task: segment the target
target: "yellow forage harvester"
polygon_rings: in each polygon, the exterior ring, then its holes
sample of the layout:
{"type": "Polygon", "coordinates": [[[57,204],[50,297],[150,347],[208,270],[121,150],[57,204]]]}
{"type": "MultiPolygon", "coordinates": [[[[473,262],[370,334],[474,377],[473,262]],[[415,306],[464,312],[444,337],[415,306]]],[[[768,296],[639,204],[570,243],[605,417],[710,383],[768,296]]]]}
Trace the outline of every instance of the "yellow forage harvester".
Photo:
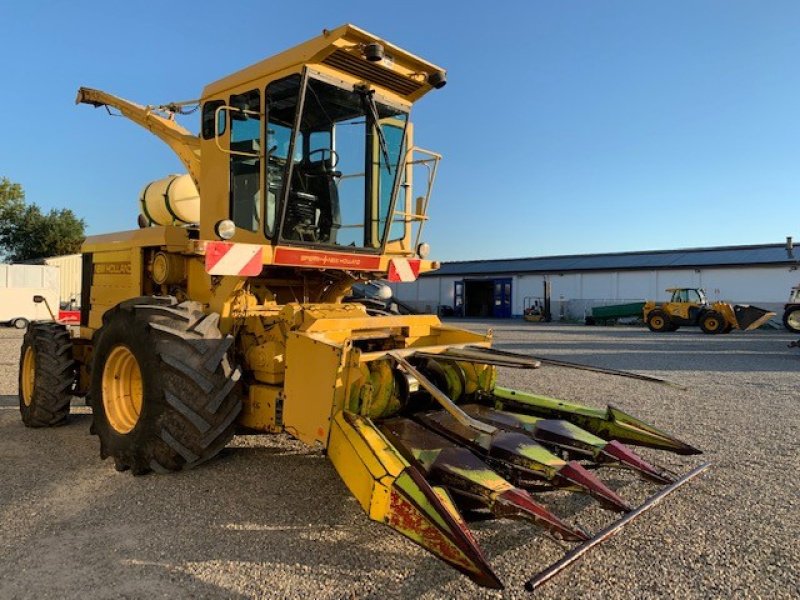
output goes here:
{"type": "Polygon", "coordinates": [[[87,238],[82,250],[83,268],[80,327],[71,329],[55,321],[32,323],[25,335],[20,362],[20,409],[26,426],[54,426],[67,419],[72,396],[87,396],[102,458],[110,457],[119,471],[166,473],[194,467],[214,457],[239,429],[268,433],[287,433],[309,445],[320,445],[363,510],[485,587],[502,587],[461,513],[480,510],[499,518],[524,519],[557,538],[578,544],[570,561],[701,470],[704,465],[680,479],[636,455],[625,443],[687,454],[698,453],[693,447],[615,408],[600,410],[498,387],[495,367],[536,368],[534,359],[491,349],[491,337],[444,325],[435,315],[390,315],[367,304],[344,301],[354,285],[375,280],[408,281],[437,268],[421,238],[440,155],[416,146],[409,113],[416,100],[446,84],[446,71],[354,26],[345,25],[205,86],[199,100],[144,107],[94,89],[80,88],[76,101],[126,116],[170,145],[188,171],[153,181],[140,192],[138,229],[87,238]],[[627,515],[595,536],[539,504],[535,494],[552,488],[586,493],[606,508],[627,515]],[[635,509],[589,469],[607,466],[628,468],[663,489],[647,503],[635,509]],[[178,124],[176,116],[199,110],[201,132],[197,136],[178,124]]]}

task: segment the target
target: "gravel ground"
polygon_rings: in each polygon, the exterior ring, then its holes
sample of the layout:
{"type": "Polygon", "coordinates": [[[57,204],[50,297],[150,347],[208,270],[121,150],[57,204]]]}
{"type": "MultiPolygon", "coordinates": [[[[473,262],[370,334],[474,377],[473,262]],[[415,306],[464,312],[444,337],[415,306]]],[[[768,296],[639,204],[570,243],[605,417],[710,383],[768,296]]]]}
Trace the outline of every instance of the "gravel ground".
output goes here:
{"type": "MultiPolygon", "coordinates": [[[[0,330],[0,598],[140,598],[149,597],[254,598],[526,598],[523,581],[564,552],[526,523],[503,521],[475,523],[472,528],[507,588],[501,593],[483,591],[388,529],[368,521],[324,457],[283,436],[241,436],[215,461],[194,471],[170,476],[133,477],[98,459],[98,442],[88,434],[90,416],[85,407],[75,406],[70,424],[50,431],[23,428],[16,409],[17,365],[21,333],[0,330]]],[[[531,371],[502,371],[501,384],[601,406],[610,402],[658,425],[706,451],[701,458],[642,451],[650,459],[683,471],[705,459],[715,466],[538,591],[540,598],[750,598],[797,598],[800,594],[800,448],[800,394],[798,390],[799,352],[785,345],[798,336],[772,331],[711,337],[687,329],[661,336],[639,329],[474,321],[465,325],[477,329],[493,327],[500,348],[656,375],[688,387],[687,391],[626,379],[552,367],[531,371]]],[[[557,493],[544,498],[559,514],[596,531],[614,518],[580,495],[557,493]]],[[[630,501],[640,502],[658,488],[613,471],[603,478],[630,501]]]]}

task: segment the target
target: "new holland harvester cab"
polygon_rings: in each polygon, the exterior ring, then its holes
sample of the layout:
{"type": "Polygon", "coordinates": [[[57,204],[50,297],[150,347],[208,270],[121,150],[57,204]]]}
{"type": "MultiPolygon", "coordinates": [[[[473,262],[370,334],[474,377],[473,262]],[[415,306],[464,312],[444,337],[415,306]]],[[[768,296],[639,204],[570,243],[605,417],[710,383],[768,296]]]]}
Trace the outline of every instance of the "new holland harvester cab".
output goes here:
{"type": "Polygon", "coordinates": [[[71,396],[88,396],[102,458],[111,457],[119,471],[168,473],[196,466],[216,455],[238,430],[286,434],[322,448],[366,515],[394,529],[483,586],[502,587],[460,512],[478,509],[499,518],[524,519],[562,540],[593,545],[600,540],[537,502],[536,492],[562,488],[586,494],[608,509],[634,516],[650,505],[635,510],[590,469],[621,466],[664,488],[651,504],[699,472],[702,466],[680,479],[633,453],[628,443],[689,455],[699,450],[615,408],[597,409],[503,388],[496,384],[496,367],[535,368],[539,363],[531,358],[491,349],[491,337],[448,326],[434,316],[372,314],[363,304],[342,302],[354,285],[373,280],[408,281],[436,268],[421,237],[440,156],[416,146],[409,111],[424,95],[445,85],[445,70],[348,24],[205,86],[199,101],[199,135],[179,126],[176,116],[191,112],[190,102],[144,107],[94,89],[80,88],[76,101],[117,112],[151,131],[173,149],[188,171],[149,183],[139,195],[139,229],[90,237],[83,246],[83,283],[80,326],[73,332],[55,322],[35,322],[26,333],[20,361],[20,407],[25,425],[55,426],[67,418],[71,396]]]}

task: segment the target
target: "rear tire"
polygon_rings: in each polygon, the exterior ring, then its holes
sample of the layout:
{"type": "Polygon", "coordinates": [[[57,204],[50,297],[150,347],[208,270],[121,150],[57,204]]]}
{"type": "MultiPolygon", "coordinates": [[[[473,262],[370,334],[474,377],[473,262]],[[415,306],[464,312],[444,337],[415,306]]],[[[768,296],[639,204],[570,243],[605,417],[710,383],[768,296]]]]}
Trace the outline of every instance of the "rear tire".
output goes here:
{"type": "Polygon", "coordinates": [[[652,310],[648,316],[647,323],[649,329],[654,332],[662,332],[671,331],[672,325],[668,315],[663,310],[652,310]]]}
{"type": "Polygon", "coordinates": [[[796,333],[800,333],[800,307],[793,307],[786,310],[783,315],[783,325],[788,330],[796,333]]]}
{"type": "Polygon", "coordinates": [[[233,389],[239,378],[239,370],[231,365],[228,353],[233,341],[232,335],[223,336],[217,326],[220,315],[203,313],[196,302],[177,303],[173,298],[153,298],[146,304],[124,303],[107,312],[95,346],[92,369],[91,400],[93,411],[92,432],[99,436],[102,458],[113,457],[117,471],[131,470],[135,476],[149,471],[166,472],[192,468],[214,457],[233,437],[238,416],[242,408],[241,398],[233,389]]]}
{"type": "Polygon", "coordinates": [[[727,323],[725,319],[720,314],[715,311],[706,312],[701,318],[699,324],[702,331],[707,334],[715,334],[724,333],[727,323]]]}
{"type": "Polygon", "coordinates": [[[52,322],[34,322],[29,327],[23,339],[19,364],[19,404],[22,421],[27,427],[49,427],[65,424],[68,418],[70,403],[76,379],[75,363],[72,357],[72,344],[69,332],[65,326],[52,322]]]}

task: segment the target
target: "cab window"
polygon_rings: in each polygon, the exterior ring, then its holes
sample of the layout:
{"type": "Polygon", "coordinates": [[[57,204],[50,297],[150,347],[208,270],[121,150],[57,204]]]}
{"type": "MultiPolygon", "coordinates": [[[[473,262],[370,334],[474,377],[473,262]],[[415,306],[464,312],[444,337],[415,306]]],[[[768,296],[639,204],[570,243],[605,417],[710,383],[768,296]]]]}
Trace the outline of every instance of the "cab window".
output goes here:
{"type": "Polygon", "coordinates": [[[254,232],[259,226],[260,218],[261,119],[260,112],[260,91],[253,90],[244,94],[230,96],[230,152],[230,210],[231,218],[237,227],[254,232]]]}
{"type": "MultiPolygon", "coordinates": [[[[266,196],[264,230],[266,237],[272,238],[275,231],[277,212],[277,207],[283,200],[284,183],[290,150],[299,94],[302,80],[300,76],[296,74],[272,82],[266,87],[265,94],[267,121],[267,133],[266,153],[267,161],[265,174],[266,180],[266,196]]],[[[299,134],[295,144],[294,157],[296,161],[302,158],[303,134],[299,134]]]]}

